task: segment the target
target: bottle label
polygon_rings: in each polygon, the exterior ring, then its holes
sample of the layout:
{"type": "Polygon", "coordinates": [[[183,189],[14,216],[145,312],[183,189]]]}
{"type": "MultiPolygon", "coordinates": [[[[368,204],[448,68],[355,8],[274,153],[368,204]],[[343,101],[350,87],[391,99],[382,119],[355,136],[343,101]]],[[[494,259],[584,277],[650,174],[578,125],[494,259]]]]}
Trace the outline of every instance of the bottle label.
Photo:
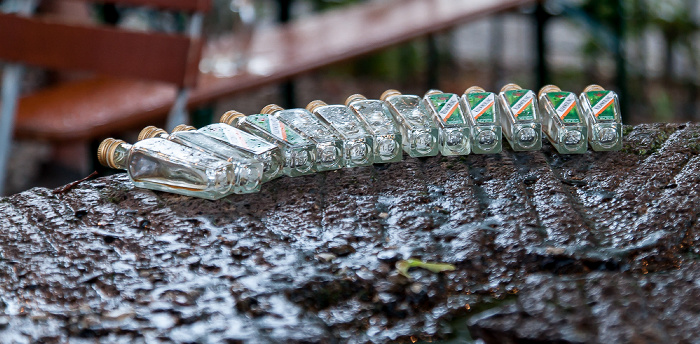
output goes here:
{"type": "Polygon", "coordinates": [[[438,114],[444,124],[464,124],[464,119],[459,106],[459,100],[456,94],[446,94],[437,94],[428,96],[430,101],[438,112],[438,114]]]}
{"type": "Polygon", "coordinates": [[[251,122],[278,139],[294,144],[307,144],[308,142],[300,135],[273,116],[262,114],[250,115],[246,117],[246,120],[250,120],[251,122]]]}
{"type": "Polygon", "coordinates": [[[276,146],[265,141],[255,136],[245,132],[236,128],[230,128],[234,130],[227,130],[225,134],[227,139],[231,144],[242,148],[251,152],[255,154],[259,154],[269,150],[276,147],[276,146]]]}
{"type": "Polygon", "coordinates": [[[592,111],[594,116],[601,120],[615,120],[615,110],[613,105],[615,100],[614,92],[610,91],[592,91],[586,93],[586,96],[592,105],[592,111]]]}
{"type": "Polygon", "coordinates": [[[493,123],[495,119],[494,114],[495,94],[488,92],[484,93],[470,93],[467,98],[471,109],[471,114],[474,120],[478,123],[493,123]]]}
{"type": "Polygon", "coordinates": [[[550,92],[545,95],[551,102],[555,109],[556,115],[565,123],[579,123],[581,122],[576,105],[576,98],[574,94],[570,92],[550,92]]]}
{"type": "Polygon", "coordinates": [[[517,120],[534,120],[534,93],[528,90],[512,90],[504,92],[504,94],[506,99],[511,108],[512,113],[517,120]]]}

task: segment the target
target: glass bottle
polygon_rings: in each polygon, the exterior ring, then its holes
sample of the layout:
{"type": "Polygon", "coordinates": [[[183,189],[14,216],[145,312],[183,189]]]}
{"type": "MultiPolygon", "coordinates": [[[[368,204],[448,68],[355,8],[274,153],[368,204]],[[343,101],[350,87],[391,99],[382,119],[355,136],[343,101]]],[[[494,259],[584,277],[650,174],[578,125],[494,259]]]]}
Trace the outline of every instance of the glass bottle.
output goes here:
{"type": "Polygon", "coordinates": [[[539,105],[542,116],[542,129],[552,144],[560,154],[582,154],[586,152],[587,148],[587,129],[581,116],[581,112],[575,93],[563,91],[558,87],[553,85],[546,85],[539,90],[538,98],[539,105]]]}
{"type": "Polygon", "coordinates": [[[478,154],[489,154],[500,153],[502,149],[502,130],[498,113],[495,106],[496,100],[495,94],[491,92],[486,92],[483,88],[476,86],[472,86],[466,90],[460,99],[460,104],[467,119],[471,127],[471,148],[473,153],[478,154]]]}
{"type": "Polygon", "coordinates": [[[403,152],[401,148],[402,142],[402,137],[397,125],[385,104],[380,100],[369,100],[364,96],[360,94],[353,94],[347,98],[345,104],[360,120],[372,135],[374,144],[373,150],[374,154],[373,159],[374,163],[385,163],[401,161],[403,157],[403,152]]]}
{"type": "Polygon", "coordinates": [[[413,95],[404,95],[400,92],[393,89],[388,89],[380,97],[386,104],[391,113],[399,124],[402,135],[402,140],[403,150],[412,157],[417,157],[434,156],[438,154],[438,145],[439,131],[429,112],[419,96],[413,95]]]}
{"type": "Polygon", "coordinates": [[[470,153],[470,128],[459,106],[459,98],[456,94],[450,93],[445,93],[439,90],[430,90],[425,94],[423,99],[432,116],[434,121],[438,124],[439,130],[439,147],[441,154],[446,156],[457,155],[465,155],[470,153]]]}
{"type": "Polygon", "coordinates": [[[246,116],[240,112],[234,111],[227,111],[221,118],[219,122],[230,125],[258,136],[276,145],[284,152],[285,162],[283,170],[284,174],[292,177],[310,174],[314,172],[316,152],[314,143],[304,137],[288,126],[283,123],[273,116],[266,114],[255,114],[246,116]]]}
{"type": "Polygon", "coordinates": [[[314,100],[307,105],[306,109],[313,114],[320,120],[337,131],[344,142],[343,153],[346,167],[367,166],[373,164],[373,141],[372,137],[358,118],[350,113],[349,109],[343,105],[329,105],[322,101],[318,100],[314,100]]]}
{"type": "Polygon", "coordinates": [[[283,175],[284,159],[282,151],[275,145],[266,141],[259,137],[223,123],[215,123],[203,127],[199,129],[191,126],[181,125],[173,129],[173,133],[189,131],[197,132],[211,137],[227,144],[235,148],[249,158],[259,161],[263,164],[263,176],[262,181],[266,182],[282,176],[283,175]]]}
{"type": "Polygon", "coordinates": [[[113,168],[126,170],[130,179],[138,187],[215,200],[232,193],[239,193],[243,189],[253,184],[259,184],[261,176],[261,171],[248,165],[222,160],[194,149],[160,138],[153,138],[140,141],[132,145],[120,140],[107,138],[98,146],[98,160],[102,165],[113,168]]]}
{"type": "MultiPolygon", "coordinates": [[[[261,182],[266,181],[266,165],[251,154],[227,143],[197,131],[193,127],[185,125],[179,125],[174,128],[172,133],[168,134],[165,130],[151,126],[145,128],[139,133],[138,140],[156,137],[163,138],[220,158],[231,161],[241,161],[247,164],[252,164],[261,163],[257,167],[262,169],[262,173],[261,182]]],[[[261,185],[257,185],[255,190],[251,190],[251,192],[259,191],[261,185]]]]}
{"type": "Polygon", "coordinates": [[[579,100],[583,116],[586,122],[588,130],[588,138],[591,146],[594,151],[614,151],[622,149],[622,129],[618,95],[616,93],[605,89],[598,85],[588,85],[580,95],[579,100]]]}
{"type": "Polygon", "coordinates": [[[316,155],[315,168],[318,172],[340,169],[344,164],[342,153],[343,142],[335,130],[327,126],[305,109],[284,109],[275,104],[270,104],[261,109],[261,114],[270,115],[277,119],[281,122],[295,130],[315,144],[316,155]]]}
{"type": "Polygon", "coordinates": [[[500,118],[503,134],[509,143],[513,151],[532,151],[541,149],[541,124],[537,104],[537,100],[533,91],[522,89],[519,85],[511,83],[502,87],[498,96],[497,106],[500,113],[500,118]]]}

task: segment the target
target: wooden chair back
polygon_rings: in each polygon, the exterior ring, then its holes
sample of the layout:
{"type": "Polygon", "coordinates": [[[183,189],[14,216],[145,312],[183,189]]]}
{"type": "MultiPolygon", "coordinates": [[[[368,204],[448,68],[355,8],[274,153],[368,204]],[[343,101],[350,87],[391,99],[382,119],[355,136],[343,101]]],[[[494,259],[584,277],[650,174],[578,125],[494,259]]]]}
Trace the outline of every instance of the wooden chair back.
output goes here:
{"type": "MultiPolygon", "coordinates": [[[[14,14],[0,14],[0,60],[44,67],[59,70],[71,70],[88,71],[106,75],[161,81],[183,87],[191,87],[195,85],[202,45],[201,37],[186,32],[173,34],[169,33],[136,31],[112,26],[78,24],[57,21],[55,17],[45,18],[38,16],[25,17],[14,14]]],[[[123,5],[144,5],[166,10],[178,10],[196,14],[209,10],[210,0],[109,0],[104,2],[115,3],[123,5]]],[[[87,2],[92,0],[81,0],[87,2]]]]}

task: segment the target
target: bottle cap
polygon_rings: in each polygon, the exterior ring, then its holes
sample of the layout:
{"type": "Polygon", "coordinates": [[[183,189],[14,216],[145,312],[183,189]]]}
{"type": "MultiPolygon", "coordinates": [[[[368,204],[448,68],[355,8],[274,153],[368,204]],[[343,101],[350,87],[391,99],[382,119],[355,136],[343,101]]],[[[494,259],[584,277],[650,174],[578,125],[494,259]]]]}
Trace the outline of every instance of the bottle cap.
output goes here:
{"type": "Polygon", "coordinates": [[[538,93],[538,98],[542,96],[542,94],[552,92],[561,92],[561,89],[557,86],[553,85],[549,84],[551,85],[546,85],[541,88],[538,93]]]}
{"type": "Polygon", "coordinates": [[[197,129],[193,126],[188,125],[184,124],[181,124],[177,126],[172,130],[173,133],[177,132],[188,131],[196,130],[197,129]]]}
{"type": "Polygon", "coordinates": [[[261,113],[262,114],[266,114],[271,115],[276,112],[284,110],[284,109],[276,104],[269,104],[262,108],[261,113]]]}
{"type": "Polygon", "coordinates": [[[441,90],[435,89],[430,89],[432,90],[428,90],[425,94],[425,96],[433,95],[443,93],[441,90]]]}
{"type": "Polygon", "coordinates": [[[163,134],[167,135],[166,131],[160,128],[153,126],[148,126],[143,129],[140,132],[137,139],[139,141],[149,138],[153,138],[159,136],[163,134]]]}
{"type": "Polygon", "coordinates": [[[605,89],[603,87],[596,84],[590,84],[592,85],[588,85],[583,91],[584,93],[588,92],[597,91],[605,91],[605,89]]]}
{"type": "Polygon", "coordinates": [[[103,140],[99,146],[97,152],[97,157],[99,162],[104,166],[112,168],[118,168],[115,163],[114,160],[115,151],[119,145],[126,143],[125,141],[112,138],[108,138],[103,140]]]}
{"type": "Polygon", "coordinates": [[[380,99],[383,101],[385,101],[388,97],[396,95],[401,95],[402,93],[397,90],[393,89],[388,89],[381,94],[380,99]]]}
{"type": "Polygon", "coordinates": [[[501,88],[500,92],[504,92],[512,90],[519,90],[523,88],[518,85],[519,84],[511,83],[505,85],[501,88]]]}
{"type": "Polygon", "coordinates": [[[223,114],[220,119],[220,123],[230,124],[231,126],[235,119],[235,118],[242,117],[246,116],[242,113],[234,110],[230,110],[223,114]]]}
{"type": "Polygon", "coordinates": [[[312,112],[316,109],[323,106],[327,106],[328,104],[323,101],[319,100],[315,100],[306,105],[306,109],[311,112],[312,112]]]}
{"type": "Polygon", "coordinates": [[[356,101],[367,100],[367,98],[361,94],[355,94],[348,96],[345,102],[345,105],[348,106],[353,102],[356,101]]]}
{"type": "Polygon", "coordinates": [[[464,91],[464,94],[468,94],[472,92],[486,92],[482,87],[476,86],[472,86],[468,88],[464,91]]]}

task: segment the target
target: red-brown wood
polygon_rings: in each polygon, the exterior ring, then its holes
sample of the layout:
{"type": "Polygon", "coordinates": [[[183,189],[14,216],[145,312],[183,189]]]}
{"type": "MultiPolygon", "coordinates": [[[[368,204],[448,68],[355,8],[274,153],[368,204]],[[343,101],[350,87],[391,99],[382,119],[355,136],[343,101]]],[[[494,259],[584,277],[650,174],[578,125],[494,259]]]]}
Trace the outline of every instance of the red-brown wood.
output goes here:
{"type": "Polygon", "coordinates": [[[156,8],[177,10],[193,12],[205,12],[211,9],[211,0],[79,0],[86,2],[111,3],[136,6],[140,5],[152,7],[156,8]]]}
{"type": "Polygon", "coordinates": [[[190,86],[194,84],[197,68],[199,40],[192,41],[188,36],[129,31],[108,27],[80,26],[58,23],[43,19],[21,17],[9,14],[0,14],[0,59],[62,70],[81,70],[113,75],[140,78],[190,86]]]}
{"type": "MultiPolygon", "coordinates": [[[[370,2],[324,13],[298,21],[256,32],[251,52],[256,70],[227,78],[217,78],[210,75],[201,75],[189,101],[190,106],[206,103],[218,98],[285,80],[297,75],[360,56],[429,34],[440,32],[462,23],[479,19],[495,13],[533,4],[539,0],[499,0],[485,1],[463,0],[396,0],[387,2],[370,2]]],[[[175,89],[158,83],[148,83],[119,79],[100,78],[71,84],[26,97],[20,101],[16,133],[17,137],[39,137],[43,139],[59,141],[101,137],[123,129],[164,119],[175,97],[175,89]],[[60,113],[60,119],[54,119],[51,112],[60,113]]]]}

